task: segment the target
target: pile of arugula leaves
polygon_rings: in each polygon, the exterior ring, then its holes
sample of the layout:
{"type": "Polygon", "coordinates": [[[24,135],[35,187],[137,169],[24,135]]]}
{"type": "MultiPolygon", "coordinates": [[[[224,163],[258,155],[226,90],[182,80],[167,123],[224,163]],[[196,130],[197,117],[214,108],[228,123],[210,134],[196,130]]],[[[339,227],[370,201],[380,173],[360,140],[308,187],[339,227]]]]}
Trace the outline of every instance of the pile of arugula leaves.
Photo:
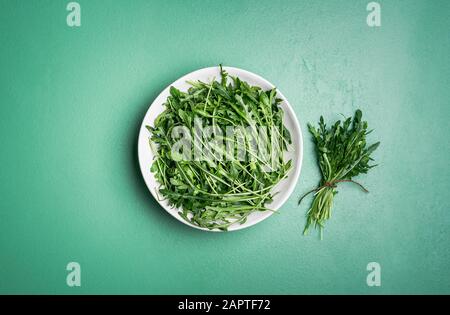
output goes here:
{"type": "MultiPolygon", "coordinates": [[[[233,224],[246,222],[249,215],[256,211],[272,211],[265,205],[273,200],[272,188],[285,178],[291,167],[291,161],[284,162],[283,155],[279,153],[275,165],[254,155],[247,154],[244,160],[235,159],[185,160],[178,161],[173,158],[171,151],[176,141],[170,137],[173,128],[182,125],[187,127],[193,137],[195,137],[194,125],[196,118],[201,118],[203,125],[210,125],[225,131],[227,126],[238,126],[244,128],[253,128],[266,127],[270,134],[278,139],[279,147],[273,147],[269,141],[266,151],[269,157],[276,150],[283,152],[291,142],[291,137],[283,122],[283,111],[279,105],[281,100],[277,98],[276,89],[264,91],[259,87],[250,85],[236,77],[229,76],[221,67],[221,81],[214,80],[209,83],[199,82],[188,82],[191,86],[186,93],[171,86],[170,95],[165,103],[165,111],[156,118],[154,127],[146,126],[151,134],[150,140],[157,145],[157,154],[151,169],[160,185],[157,192],[167,199],[170,205],[180,209],[179,214],[187,221],[202,228],[226,230],[233,224]],[[267,167],[275,169],[277,171],[267,171],[267,167]]],[[[244,144],[251,153],[250,143],[247,141],[238,143],[236,138],[231,139],[216,135],[216,139],[233,142],[236,149],[244,144]]],[[[224,155],[223,148],[214,147],[214,154],[224,155]]],[[[206,139],[199,139],[201,143],[206,139]]]]}

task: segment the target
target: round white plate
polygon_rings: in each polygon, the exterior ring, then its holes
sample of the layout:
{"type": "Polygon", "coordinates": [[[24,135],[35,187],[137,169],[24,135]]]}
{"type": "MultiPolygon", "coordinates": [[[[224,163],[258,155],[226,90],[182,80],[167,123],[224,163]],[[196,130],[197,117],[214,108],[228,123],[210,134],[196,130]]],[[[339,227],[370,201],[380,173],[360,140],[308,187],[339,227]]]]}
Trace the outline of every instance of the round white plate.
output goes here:
{"type": "MultiPolygon", "coordinates": [[[[146,114],[141,125],[138,142],[138,155],[141,171],[147,186],[151,193],[160,205],[169,213],[181,222],[201,230],[210,231],[209,229],[199,227],[185,221],[178,213],[179,209],[171,207],[166,200],[160,201],[156,193],[159,185],[150,169],[154,158],[154,155],[149,144],[150,132],[146,129],[145,125],[154,126],[155,118],[166,109],[163,105],[170,94],[170,86],[173,86],[182,91],[186,91],[189,87],[188,81],[198,81],[209,82],[215,79],[220,80],[220,67],[209,67],[192,72],[178,79],[161,92],[151,105],[146,114]]],[[[284,124],[291,134],[292,142],[288,152],[284,152],[284,160],[292,159],[292,167],[289,172],[288,177],[281,181],[272,189],[272,193],[278,192],[274,197],[272,202],[266,205],[269,209],[278,210],[288,198],[293,191],[299,177],[302,163],[303,151],[303,143],[301,130],[295,114],[291,106],[288,101],[281,92],[277,89],[277,97],[283,100],[280,105],[284,112],[284,124]]],[[[232,67],[224,67],[230,76],[236,76],[252,85],[260,87],[266,91],[275,87],[272,83],[257,75],[244,70],[232,67]]],[[[243,224],[234,224],[229,227],[228,231],[239,230],[256,224],[272,215],[272,211],[257,211],[248,216],[247,221],[243,224]]],[[[213,231],[221,231],[217,229],[213,231]]]]}

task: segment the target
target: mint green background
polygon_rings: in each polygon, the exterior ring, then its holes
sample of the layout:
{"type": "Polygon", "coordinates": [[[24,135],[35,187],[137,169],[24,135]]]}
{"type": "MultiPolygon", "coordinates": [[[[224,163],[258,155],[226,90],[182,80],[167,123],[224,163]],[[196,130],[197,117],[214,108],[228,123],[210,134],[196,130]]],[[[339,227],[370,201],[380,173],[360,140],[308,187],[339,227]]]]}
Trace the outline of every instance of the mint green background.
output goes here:
{"type": "Polygon", "coordinates": [[[82,26],[76,30],[66,26],[66,0],[0,1],[0,212],[0,293],[63,293],[236,294],[353,293],[450,293],[449,133],[450,103],[450,1],[382,1],[382,28],[369,28],[366,24],[366,5],[369,1],[127,1],[82,0],[82,26]],[[147,107],[162,89],[187,72],[221,63],[255,72],[277,85],[293,105],[305,137],[303,172],[294,193],[278,214],[252,228],[232,233],[205,233],[185,226],[168,215],[153,199],[142,180],[136,158],[137,133],[147,107]],[[322,113],[328,121],[350,114],[360,107],[374,129],[371,140],[383,142],[374,156],[381,165],[360,179],[372,192],[366,195],[351,185],[342,185],[336,199],[333,216],[326,226],[323,242],[314,233],[306,237],[301,236],[307,205],[296,207],[298,196],[318,183],[319,177],[311,140],[305,128],[307,122],[316,122],[322,113]],[[78,261],[82,269],[82,287],[69,289],[65,283],[67,262],[78,261]],[[382,266],[382,286],[377,288],[366,286],[366,265],[373,260],[382,266]]]}

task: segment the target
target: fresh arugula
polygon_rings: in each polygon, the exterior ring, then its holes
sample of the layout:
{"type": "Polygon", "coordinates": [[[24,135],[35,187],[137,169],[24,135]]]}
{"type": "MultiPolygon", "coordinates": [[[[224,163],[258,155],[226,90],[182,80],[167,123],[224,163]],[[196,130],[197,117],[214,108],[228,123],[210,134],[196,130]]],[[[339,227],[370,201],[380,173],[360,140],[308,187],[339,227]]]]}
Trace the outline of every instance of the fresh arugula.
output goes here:
{"type": "Polygon", "coordinates": [[[316,147],[317,156],[322,178],[318,187],[308,192],[299,199],[299,205],[303,198],[307,195],[314,192],[315,194],[312,204],[307,214],[307,219],[304,231],[305,235],[312,224],[320,230],[320,237],[323,237],[324,222],[330,218],[333,199],[337,192],[337,184],[343,182],[350,182],[356,184],[366,192],[369,192],[361,185],[351,179],[362,173],[367,173],[369,169],[377,165],[369,165],[369,162],[373,160],[370,155],[376,150],[380,143],[379,141],[371,145],[367,145],[366,137],[372,130],[368,131],[368,123],[362,120],[362,112],[357,110],[353,118],[347,118],[342,124],[340,120],[336,122],[328,129],[322,116],[320,118],[318,129],[308,123],[308,128],[313,137],[316,147]]]}
{"type": "MultiPolygon", "coordinates": [[[[186,93],[171,86],[170,95],[165,103],[165,111],[156,118],[154,127],[146,126],[151,134],[151,141],[157,145],[157,155],[152,165],[151,169],[160,185],[158,192],[169,201],[169,204],[180,209],[179,215],[187,221],[202,228],[227,230],[230,225],[245,222],[250,214],[256,211],[272,211],[265,205],[273,200],[272,189],[286,176],[291,167],[291,160],[285,162],[281,153],[274,166],[267,161],[247,154],[245,159],[217,159],[213,161],[192,160],[188,161],[176,161],[170,154],[175,141],[169,137],[174,126],[186,126],[195,137],[194,122],[196,118],[201,118],[204,125],[211,125],[224,131],[227,126],[250,127],[264,127],[278,139],[279,147],[273,147],[269,141],[267,149],[269,157],[275,150],[284,151],[291,142],[291,137],[283,122],[283,111],[279,105],[281,101],[277,96],[276,89],[264,91],[259,87],[250,85],[236,77],[229,76],[221,67],[221,80],[208,83],[200,82],[188,82],[191,86],[186,93]],[[277,170],[267,172],[268,166],[277,170]]],[[[224,137],[223,140],[233,143],[236,150],[243,145],[251,152],[249,141],[239,142],[237,138],[229,139],[224,137]]],[[[224,155],[220,148],[215,147],[214,154],[224,155]]]]}

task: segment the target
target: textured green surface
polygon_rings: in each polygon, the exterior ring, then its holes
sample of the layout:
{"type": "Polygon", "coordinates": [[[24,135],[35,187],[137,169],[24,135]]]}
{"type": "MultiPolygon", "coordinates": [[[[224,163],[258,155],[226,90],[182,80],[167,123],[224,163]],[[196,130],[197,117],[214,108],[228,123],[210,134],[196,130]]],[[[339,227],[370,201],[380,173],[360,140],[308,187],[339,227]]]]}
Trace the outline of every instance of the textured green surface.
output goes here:
{"type": "Polygon", "coordinates": [[[79,1],[82,8],[82,27],[73,30],[66,25],[66,1],[11,1],[0,0],[0,148],[0,292],[5,293],[319,293],[450,293],[450,205],[448,194],[450,188],[448,122],[450,115],[450,37],[450,1],[380,1],[382,9],[382,28],[369,28],[366,24],[366,1],[79,1]],[[199,68],[215,65],[220,62],[257,73],[276,84],[294,106],[305,136],[305,155],[301,177],[294,193],[279,214],[249,229],[231,233],[205,233],[182,225],[160,208],[148,192],[139,172],[135,152],[139,125],[150,103],[163,88],[182,75],[199,68]],[[360,180],[372,191],[368,195],[349,185],[342,187],[322,242],[315,235],[301,236],[307,206],[296,207],[298,195],[317,184],[319,177],[310,137],[306,133],[306,121],[315,122],[323,112],[326,119],[338,119],[340,113],[350,115],[357,107],[361,108],[375,131],[370,139],[383,142],[374,157],[382,164],[360,180]],[[80,262],[82,270],[82,287],[70,289],[65,282],[68,261],[80,262]],[[380,262],[382,269],[382,286],[377,288],[366,286],[366,264],[371,261],[380,262]]]}

